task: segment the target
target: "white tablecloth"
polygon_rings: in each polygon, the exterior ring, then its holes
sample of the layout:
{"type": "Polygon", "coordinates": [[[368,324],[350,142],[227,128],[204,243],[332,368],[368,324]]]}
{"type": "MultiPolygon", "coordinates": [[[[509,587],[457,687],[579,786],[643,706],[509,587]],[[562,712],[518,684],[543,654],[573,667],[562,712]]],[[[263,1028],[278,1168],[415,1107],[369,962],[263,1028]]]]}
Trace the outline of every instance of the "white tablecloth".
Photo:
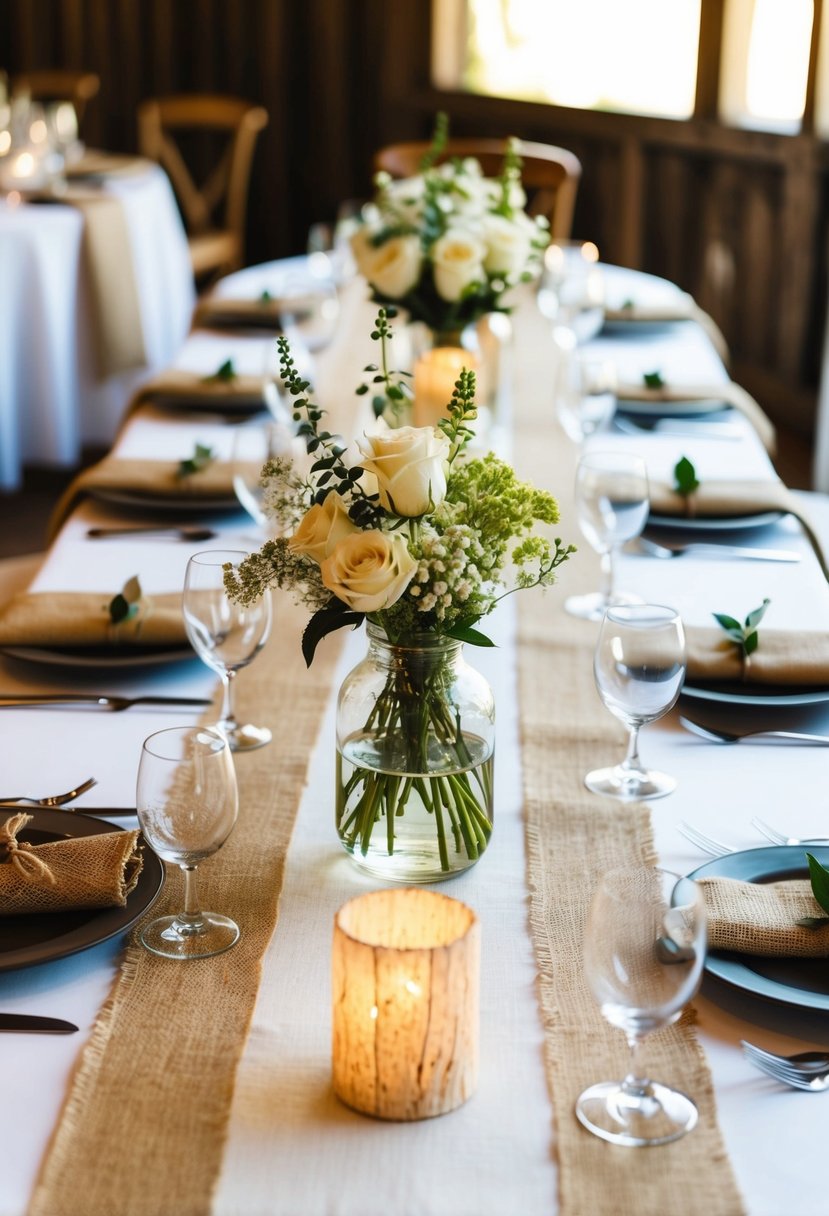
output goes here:
{"type": "Polygon", "coordinates": [[[108,445],[113,438],[128,399],[140,381],[172,360],[189,330],[195,295],[186,236],[169,182],[161,169],[149,164],[141,173],[107,178],[102,188],[122,200],[130,239],[129,255],[135,275],[147,362],[146,367],[100,380],[96,368],[93,326],[81,249],[83,217],[69,205],[11,204],[0,198],[0,490],[17,487],[24,464],[76,465],[83,444],[108,445]]]}
{"type": "MultiPolygon", "coordinates": [[[[441,1119],[406,1125],[378,1123],[348,1111],[331,1096],[329,959],[333,910],[369,883],[355,873],[336,841],[333,824],[333,696],[315,751],[289,854],[279,924],[268,952],[251,1035],[238,1074],[225,1158],[214,1205],[215,1216],[385,1216],[388,1211],[425,1216],[539,1216],[556,1211],[555,1135],[546,1088],[527,905],[514,680],[514,621],[507,603],[492,620],[500,648],[470,656],[495,686],[499,714],[495,837],[482,863],[444,888],[479,911],[483,933],[480,1090],[464,1107],[441,1119]]],[[[825,1180],[819,1167],[829,1127],[829,1100],[783,1089],[745,1063],[738,1046],[742,1036],[780,1050],[829,1043],[829,1017],[772,1005],[708,983],[696,1002],[701,1037],[711,1065],[725,1140],[751,1216],[811,1216],[827,1209],[825,1180]]],[[[740,848],[761,843],[749,820],[756,814],[798,834],[826,833],[825,751],[818,747],[716,746],[685,733],[674,715],[643,732],[643,756],[680,779],[677,793],[651,806],[657,846],[663,862],[686,873],[705,860],[675,830],[682,818],[740,848]]],[[[58,962],[0,976],[0,1008],[64,1016],[80,1024],[81,1034],[65,1038],[0,1036],[0,1069],[7,1097],[0,1216],[21,1216],[75,1059],[107,990],[118,956],[115,942],[58,962]]],[[[95,773],[100,783],[78,807],[130,804],[141,740],[152,730],[185,717],[160,710],[122,713],[3,710],[0,761],[4,788],[46,794],[95,773]]],[[[742,615],[769,595],[768,626],[826,628],[829,589],[795,523],[783,522],[754,540],[801,552],[797,566],[687,558],[670,562],[624,556],[618,582],[645,597],[679,606],[688,622],[706,622],[712,610],[742,615]]],[[[180,587],[189,547],[173,543],[87,541],[85,527],[106,517],[103,507],[88,504],[68,522],[36,583],[41,589],[83,585],[116,590],[120,580],[139,570],[150,593],[180,587]]],[[[594,444],[642,448],[654,473],[665,473],[683,451],[705,476],[753,477],[769,471],[766,454],[746,425],[743,441],[603,435],[594,444]]],[[[211,676],[196,661],[160,674],[107,679],[5,661],[0,668],[3,689],[89,686],[100,692],[174,689],[195,696],[211,686],[211,676]]],[[[697,329],[686,323],[647,340],[648,352],[634,350],[635,338],[596,340],[631,363],[658,355],[664,373],[678,376],[702,356],[697,329]]],[[[322,402],[350,392],[355,372],[348,317],[336,343],[318,361],[322,402]]],[[[170,453],[204,427],[150,416],[136,420],[123,440],[125,453],[164,442],[170,453]]],[[[237,517],[220,523],[221,545],[250,538],[251,524],[237,517]]],[[[566,567],[559,587],[547,593],[553,630],[567,592],[566,567]]],[[[341,669],[360,656],[361,636],[349,635],[341,669]]],[[[543,442],[566,442],[552,421],[543,442]]],[[[561,533],[577,540],[575,520],[566,520],[561,533]]],[[[659,1149],[645,1155],[647,1164],[660,1169],[659,1149]]],[[[129,1145],[100,1146],[110,1159],[129,1145]]],[[[219,360],[227,342],[217,336],[212,353],[219,360]]],[[[812,718],[829,726],[825,710],[812,718]]],[[[216,426],[217,442],[230,430],[216,426]]]]}

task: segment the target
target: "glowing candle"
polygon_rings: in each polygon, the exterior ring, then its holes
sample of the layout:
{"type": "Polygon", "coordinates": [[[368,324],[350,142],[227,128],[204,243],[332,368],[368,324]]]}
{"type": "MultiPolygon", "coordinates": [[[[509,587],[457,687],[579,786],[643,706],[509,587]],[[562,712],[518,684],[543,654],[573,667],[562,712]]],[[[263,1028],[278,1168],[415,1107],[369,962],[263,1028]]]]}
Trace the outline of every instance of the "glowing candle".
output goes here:
{"type": "Polygon", "coordinates": [[[477,1083],[479,1000],[479,923],[473,911],[455,899],[420,889],[392,889],[368,893],[348,901],[335,916],[333,955],[333,1085],[338,1097],[353,1109],[379,1118],[406,1121],[447,1113],[469,1099],[477,1083]]]}
{"type": "Polygon", "coordinates": [[[429,349],[420,356],[415,364],[413,383],[414,394],[413,409],[413,422],[415,426],[434,426],[440,418],[448,417],[448,406],[458,377],[462,369],[477,371],[477,362],[475,354],[459,347],[440,346],[429,349]]]}

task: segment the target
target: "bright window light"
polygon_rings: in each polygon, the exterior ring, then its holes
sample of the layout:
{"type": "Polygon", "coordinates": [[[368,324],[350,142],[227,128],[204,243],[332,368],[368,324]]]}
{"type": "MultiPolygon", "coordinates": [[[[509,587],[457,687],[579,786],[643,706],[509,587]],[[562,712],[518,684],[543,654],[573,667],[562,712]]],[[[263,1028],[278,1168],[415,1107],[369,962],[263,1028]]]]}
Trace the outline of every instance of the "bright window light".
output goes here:
{"type": "Polygon", "coordinates": [[[694,107],[701,0],[529,0],[468,0],[466,10],[468,41],[459,84],[473,92],[545,102],[564,106],[683,118],[691,117],[694,107]]]}
{"type": "Polygon", "coordinates": [[[804,110],[814,9],[813,0],[729,0],[725,22],[721,88],[723,119],[739,126],[788,133],[799,132],[804,110]]]}

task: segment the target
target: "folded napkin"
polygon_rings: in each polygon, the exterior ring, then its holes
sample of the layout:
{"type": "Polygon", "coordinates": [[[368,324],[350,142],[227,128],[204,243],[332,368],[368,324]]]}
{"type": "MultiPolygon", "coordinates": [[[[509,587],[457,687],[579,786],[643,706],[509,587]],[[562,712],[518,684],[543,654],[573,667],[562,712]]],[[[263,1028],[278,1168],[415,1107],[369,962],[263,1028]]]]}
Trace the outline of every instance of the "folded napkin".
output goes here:
{"type": "Polygon", "coordinates": [[[167,646],[180,647],[188,643],[183,623],[180,592],[145,597],[135,618],[113,625],[109,612],[109,604],[114,594],[83,592],[21,592],[0,609],[0,646],[96,647],[105,648],[156,649],[167,646]]]}
{"type": "Polygon", "coordinates": [[[797,920],[804,917],[822,917],[826,915],[815,899],[808,879],[783,881],[774,883],[750,883],[728,878],[702,878],[697,881],[705,898],[708,920],[708,943],[710,949],[757,955],[784,957],[829,957],[829,925],[812,928],[798,926],[797,920]]]}
{"type": "Polygon", "coordinates": [[[262,377],[239,375],[225,379],[174,368],[167,370],[143,384],[130,406],[130,413],[141,403],[150,401],[160,406],[181,407],[195,407],[220,412],[224,409],[265,409],[265,384],[262,377]]]}
{"type": "Polygon", "coordinates": [[[281,315],[288,309],[295,313],[302,302],[281,300],[273,297],[268,299],[254,298],[235,298],[210,295],[199,298],[193,316],[194,327],[247,328],[265,329],[281,333],[281,315]]]}
{"type": "Polygon", "coordinates": [[[752,425],[768,452],[773,454],[776,447],[776,436],[774,426],[758,404],[741,386],[732,381],[707,385],[691,384],[664,385],[656,388],[648,387],[641,383],[620,383],[617,388],[617,397],[619,401],[627,400],[653,404],[654,414],[658,416],[662,404],[690,401],[706,401],[725,402],[743,414],[752,425]]]}
{"type": "Polygon", "coordinates": [[[697,305],[692,296],[687,293],[681,293],[671,300],[652,304],[633,301],[626,306],[615,308],[605,306],[605,320],[612,322],[627,321],[657,323],[691,320],[699,324],[705,331],[723,362],[727,364],[730,356],[727,344],[721,330],[712,317],[697,305]]]}
{"type": "MultiPolygon", "coordinates": [[[[49,534],[52,539],[79,499],[98,490],[127,491],[131,494],[146,498],[147,506],[152,507],[154,500],[180,500],[185,504],[189,498],[200,503],[215,501],[216,507],[234,501],[233,476],[240,466],[228,461],[211,461],[202,469],[183,477],[178,476],[179,461],[129,459],[107,456],[97,464],[83,471],[70,485],[59,500],[50,521],[49,534]]],[[[247,462],[253,480],[261,468],[256,462],[247,462]]]]}
{"type": "Polygon", "coordinates": [[[59,840],[39,845],[17,840],[18,834],[31,819],[31,815],[21,812],[12,814],[0,826],[0,915],[43,913],[89,908],[122,907],[137,883],[143,866],[138,831],[108,830],[96,835],[59,840]]]}
{"type": "Polygon", "coordinates": [[[653,515],[676,516],[683,519],[704,518],[724,519],[755,515],[778,511],[790,514],[798,519],[818,559],[825,577],[829,580],[829,566],[816,531],[803,505],[779,479],[725,481],[713,479],[703,481],[691,495],[680,495],[667,483],[656,480],[650,482],[650,504],[653,515]]]}
{"type": "Polygon", "coordinates": [[[758,648],[744,661],[737,647],[716,625],[710,628],[687,626],[686,630],[687,676],[689,682],[745,682],[751,684],[829,686],[829,632],[797,632],[775,631],[760,627],[758,648]]]}

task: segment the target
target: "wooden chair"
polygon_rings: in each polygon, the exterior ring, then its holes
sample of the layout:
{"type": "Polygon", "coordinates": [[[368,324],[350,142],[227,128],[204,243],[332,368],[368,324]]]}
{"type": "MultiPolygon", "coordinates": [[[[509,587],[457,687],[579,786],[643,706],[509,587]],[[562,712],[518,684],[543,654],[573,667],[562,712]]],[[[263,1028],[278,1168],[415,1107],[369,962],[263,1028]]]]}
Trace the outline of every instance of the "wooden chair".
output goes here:
{"type": "Polygon", "coordinates": [[[241,99],[212,95],[187,95],[145,100],[138,108],[138,137],[141,154],[159,163],[168,174],[182,210],[187,231],[194,274],[198,281],[236,270],[243,265],[245,220],[252,159],[259,132],[267,125],[268,115],[265,109],[241,99]],[[227,138],[224,153],[201,187],[197,187],[177,142],[178,136],[195,131],[216,133],[227,138]]]}
{"type": "MultiPolygon", "coordinates": [[[[528,197],[529,214],[545,214],[549,220],[552,238],[557,239],[570,239],[574,207],[581,170],[580,162],[574,154],[560,147],[538,143],[521,141],[519,150],[522,161],[522,181],[528,197]]],[[[413,141],[386,146],[375,154],[373,163],[374,171],[385,171],[395,178],[409,177],[419,173],[421,159],[431,145],[426,141],[413,141]]],[[[500,173],[504,157],[504,142],[492,139],[449,139],[440,160],[469,157],[477,158],[485,175],[494,177],[500,173]]]]}
{"type": "Polygon", "coordinates": [[[14,93],[28,92],[33,100],[44,103],[69,101],[74,105],[79,125],[81,124],[88,102],[98,94],[100,86],[100,79],[95,73],[69,70],[45,69],[16,74],[12,83],[14,93]]]}

